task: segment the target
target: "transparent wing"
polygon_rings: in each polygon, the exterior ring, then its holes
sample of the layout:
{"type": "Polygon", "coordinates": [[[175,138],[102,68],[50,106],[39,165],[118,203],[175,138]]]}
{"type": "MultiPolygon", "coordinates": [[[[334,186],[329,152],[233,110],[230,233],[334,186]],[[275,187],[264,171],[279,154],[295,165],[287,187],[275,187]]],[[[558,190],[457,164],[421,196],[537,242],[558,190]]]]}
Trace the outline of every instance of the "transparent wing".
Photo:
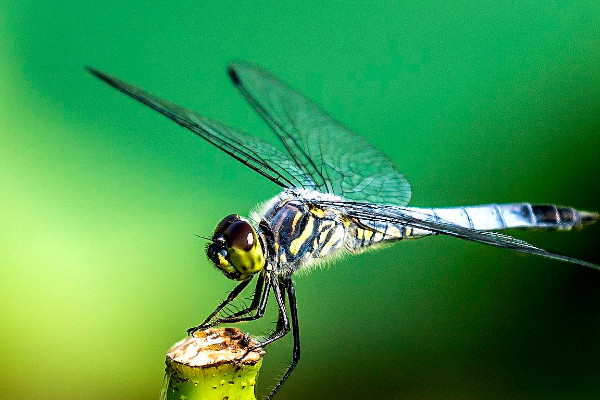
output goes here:
{"type": "Polygon", "coordinates": [[[382,204],[407,205],[410,199],[411,191],[408,181],[397,170],[394,164],[382,153],[361,137],[343,126],[303,96],[267,72],[253,65],[247,63],[238,62],[230,65],[227,70],[233,82],[248,101],[275,132],[286,148],[296,166],[306,172],[315,183],[317,190],[338,195],[348,199],[382,204]]]}
{"type": "Polygon", "coordinates": [[[580,260],[545,250],[534,246],[525,241],[501,233],[466,228],[427,214],[417,215],[414,210],[407,211],[401,207],[369,204],[354,202],[330,201],[319,201],[320,205],[338,207],[350,217],[360,220],[381,222],[393,224],[399,224],[472,241],[523,253],[530,254],[600,270],[600,265],[580,260]]]}
{"type": "Polygon", "coordinates": [[[86,68],[95,76],[122,92],[164,115],[178,124],[186,128],[252,169],[284,188],[298,187],[312,190],[316,187],[312,179],[285,154],[273,146],[255,137],[241,133],[219,122],[207,119],[197,113],[160,99],[125,82],[92,68],[86,68]]]}

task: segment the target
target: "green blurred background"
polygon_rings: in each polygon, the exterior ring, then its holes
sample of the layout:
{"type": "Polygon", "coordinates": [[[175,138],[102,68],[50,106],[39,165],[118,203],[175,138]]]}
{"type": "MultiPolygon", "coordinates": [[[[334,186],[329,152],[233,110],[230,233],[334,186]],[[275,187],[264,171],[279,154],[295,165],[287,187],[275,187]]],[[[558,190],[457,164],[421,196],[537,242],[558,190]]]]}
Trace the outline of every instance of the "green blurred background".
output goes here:
{"type": "MultiPolygon", "coordinates": [[[[234,212],[245,214],[256,204],[278,193],[276,186],[165,119],[84,73],[84,64],[102,69],[163,96],[270,140],[276,140],[229,83],[224,67],[231,59],[246,59],[267,67],[390,155],[413,185],[413,206],[440,206],[517,201],[550,202],[599,211],[598,177],[600,144],[600,3],[596,1],[370,2],[357,6],[344,2],[245,2],[230,6],[200,2],[161,1],[126,5],[121,2],[7,1],[0,5],[0,397],[4,399],[156,399],[160,391],[165,351],[211,311],[233,285],[210,266],[203,253],[204,242],[193,234],[208,235],[222,216],[234,212]]],[[[435,238],[402,244],[344,260],[296,279],[304,357],[278,399],[598,399],[600,392],[600,273],[575,266],[518,255],[449,238],[435,238]]],[[[599,226],[572,233],[513,232],[535,244],[598,263],[599,226]]],[[[260,395],[276,382],[291,356],[289,339],[270,347],[259,381],[260,395]]],[[[244,328],[258,334],[267,332],[276,316],[271,312],[262,322],[244,328]]]]}

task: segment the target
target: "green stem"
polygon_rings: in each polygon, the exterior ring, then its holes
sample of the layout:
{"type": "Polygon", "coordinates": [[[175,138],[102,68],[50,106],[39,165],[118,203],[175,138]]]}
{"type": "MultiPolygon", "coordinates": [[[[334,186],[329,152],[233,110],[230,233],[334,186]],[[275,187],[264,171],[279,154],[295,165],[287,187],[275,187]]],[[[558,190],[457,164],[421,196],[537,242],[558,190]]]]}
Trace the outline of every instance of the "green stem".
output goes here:
{"type": "Polygon", "coordinates": [[[264,351],[259,348],[249,353],[242,359],[249,347],[256,345],[237,328],[220,328],[197,332],[172,346],[167,355],[166,362],[166,372],[159,400],[256,400],[254,390],[257,374],[260,368],[264,351]]]}

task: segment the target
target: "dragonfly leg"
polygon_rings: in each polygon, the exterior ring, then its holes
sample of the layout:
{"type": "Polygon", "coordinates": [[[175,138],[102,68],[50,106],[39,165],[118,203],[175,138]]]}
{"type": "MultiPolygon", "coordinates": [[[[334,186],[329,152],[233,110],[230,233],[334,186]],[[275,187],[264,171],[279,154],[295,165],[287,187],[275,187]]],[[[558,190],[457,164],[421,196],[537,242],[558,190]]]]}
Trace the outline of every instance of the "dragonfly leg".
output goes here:
{"type": "Polygon", "coordinates": [[[265,339],[260,341],[255,345],[247,349],[244,355],[240,358],[240,362],[251,352],[259,348],[263,348],[285,336],[290,330],[290,325],[285,306],[286,281],[277,281],[277,278],[273,275],[271,285],[273,288],[273,293],[277,302],[279,310],[277,323],[274,331],[265,339]]]}
{"type": "Polygon", "coordinates": [[[250,306],[242,309],[224,317],[227,318],[237,317],[248,314],[257,310],[260,304],[263,293],[264,277],[261,273],[257,279],[257,283],[255,289],[252,302],[250,306]]]}
{"type": "Polygon", "coordinates": [[[211,327],[217,324],[211,322],[211,320],[225,307],[237,298],[238,295],[247,287],[251,280],[252,279],[250,279],[243,281],[239,284],[231,291],[227,297],[201,324],[195,327],[188,329],[187,332],[190,335],[199,330],[203,330],[211,327]]]}
{"type": "MultiPolygon", "coordinates": [[[[220,323],[226,322],[230,322],[231,319],[249,314],[257,310],[260,304],[263,294],[264,281],[264,277],[261,273],[257,279],[257,281],[254,292],[253,299],[251,305],[221,318],[217,321],[215,321],[209,325],[208,324],[218,313],[213,312],[202,325],[203,326],[211,327],[220,323]]],[[[221,312],[222,307],[217,309],[221,312]]]]}
{"type": "Polygon", "coordinates": [[[278,282],[274,276],[272,284],[273,288],[273,293],[278,304],[279,314],[277,324],[275,329],[266,339],[259,342],[258,345],[248,350],[247,353],[259,347],[263,347],[285,336],[290,330],[290,325],[285,306],[285,291],[288,278],[284,281],[278,282]]]}
{"type": "Polygon", "coordinates": [[[260,275],[257,281],[252,302],[250,306],[227,316],[218,319],[217,323],[233,323],[253,320],[262,317],[266,308],[270,287],[270,283],[265,283],[265,279],[263,275],[260,275]],[[248,315],[255,311],[257,312],[253,315],[248,315]]]}
{"type": "Polygon", "coordinates": [[[290,309],[291,323],[293,338],[293,352],[292,361],[285,373],[266,400],[271,400],[289,377],[297,365],[300,359],[300,344],[298,320],[296,300],[295,290],[291,278],[288,277],[285,282],[285,286],[288,296],[290,309]]]}
{"type": "MultiPolygon", "coordinates": [[[[247,315],[249,313],[243,313],[246,315],[237,315],[238,313],[225,317],[214,320],[209,326],[213,326],[225,323],[235,323],[255,320],[261,318],[264,314],[267,304],[269,294],[271,287],[271,279],[267,274],[267,279],[263,278],[258,280],[255,292],[255,300],[252,301],[258,303],[255,314],[247,315]],[[259,295],[256,294],[257,291],[259,295]]],[[[250,311],[251,312],[253,306],[249,307],[250,311]]]]}

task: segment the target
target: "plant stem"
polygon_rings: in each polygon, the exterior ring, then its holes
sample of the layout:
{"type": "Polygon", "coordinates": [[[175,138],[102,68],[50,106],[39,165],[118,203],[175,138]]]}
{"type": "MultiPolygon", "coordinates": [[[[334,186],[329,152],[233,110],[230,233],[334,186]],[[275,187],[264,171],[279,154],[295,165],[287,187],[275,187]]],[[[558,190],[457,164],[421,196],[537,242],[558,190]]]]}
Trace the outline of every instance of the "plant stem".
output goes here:
{"type": "Polygon", "coordinates": [[[251,351],[244,357],[248,349],[257,344],[236,328],[219,328],[197,332],[172,346],[167,354],[166,363],[166,371],[160,396],[160,400],[255,400],[254,388],[264,352],[261,348],[251,351]]]}

